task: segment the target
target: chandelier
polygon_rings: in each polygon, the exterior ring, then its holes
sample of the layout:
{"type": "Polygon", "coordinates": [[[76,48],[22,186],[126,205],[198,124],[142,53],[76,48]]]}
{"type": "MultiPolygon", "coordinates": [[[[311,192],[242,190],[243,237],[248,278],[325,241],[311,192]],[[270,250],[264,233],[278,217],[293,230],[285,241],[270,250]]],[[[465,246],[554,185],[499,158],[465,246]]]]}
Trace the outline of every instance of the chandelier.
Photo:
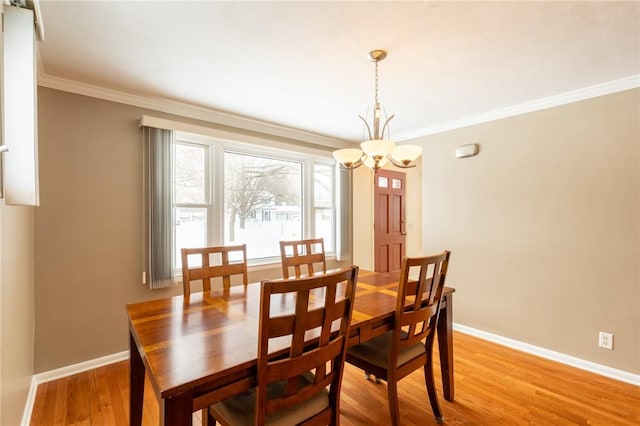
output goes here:
{"type": "Polygon", "coordinates": [[[353,148],[341,149],[333,152],[334,157],[341,167],[351,169],[356,168],[363,164],[376,172],[389,162],[396,167],[403,168],[415,167],[415,161],[421,156],[422,148],[416,145],[403,145],[397,146],[390,138],[389,122],[395,115],[388,116],[380,129],[381,113],[381,108],[378,98],[378,62],[386,58],[387,53],[383,50],[374,50],[368,53],[368,59],[375,63],[375,102],[373,112],[373,133],[366,119],[360,115],[358,116],[364,123],[370,139],[359,144],[361,149],[353,148]],[[383,139],[386,131],[387,139],[383,139]]]}

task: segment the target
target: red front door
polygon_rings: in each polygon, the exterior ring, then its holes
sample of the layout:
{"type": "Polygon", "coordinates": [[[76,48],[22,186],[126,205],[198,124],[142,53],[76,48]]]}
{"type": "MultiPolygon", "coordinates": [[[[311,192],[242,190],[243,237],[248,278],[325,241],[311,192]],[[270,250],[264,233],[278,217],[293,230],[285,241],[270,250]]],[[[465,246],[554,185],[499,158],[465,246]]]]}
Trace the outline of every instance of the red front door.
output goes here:
{"type": "Polygon", "coordinates": [[[375,186],[374,193],[375,268],[375,272],[388,272],[400,270],[402,258],[405,254],[405,225],[404,221],[405,187],[405,173],[386,170],[379,170],[374,177],[375,186]]]}

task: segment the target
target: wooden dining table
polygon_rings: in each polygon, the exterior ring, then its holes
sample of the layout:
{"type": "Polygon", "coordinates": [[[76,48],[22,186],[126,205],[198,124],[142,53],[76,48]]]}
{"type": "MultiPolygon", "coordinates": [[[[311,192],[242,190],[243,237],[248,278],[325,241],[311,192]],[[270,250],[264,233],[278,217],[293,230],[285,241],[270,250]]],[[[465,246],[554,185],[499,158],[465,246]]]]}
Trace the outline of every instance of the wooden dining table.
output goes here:
{"type": "MultiPolygon", "coordinates": [[[[188,297],[178,296],[126,305],[130,336],[130,425],[141,426],[142,419],[145,373],[159,402],[161,425],[192,425],[192,413],[228,397],[242,392],[255,386],[256,370],[258,321],[260,308],[260,282],[246,285],[233,286],[226,290],[213,288],[210,293],[193,293],[188,297]]],[[[355,345],[392,329],[397,296],[399,273],[380,273],[360,270],[358,279],[350,332],[349,345],[355,345]]],[[[444,287],[437,332],[444,398],[449,401],[454,400],[454,385],[452,328],[453,288],[444,287]]],[[[286,297],[281,300],[283,310],[296,303],[286,297]]]]}

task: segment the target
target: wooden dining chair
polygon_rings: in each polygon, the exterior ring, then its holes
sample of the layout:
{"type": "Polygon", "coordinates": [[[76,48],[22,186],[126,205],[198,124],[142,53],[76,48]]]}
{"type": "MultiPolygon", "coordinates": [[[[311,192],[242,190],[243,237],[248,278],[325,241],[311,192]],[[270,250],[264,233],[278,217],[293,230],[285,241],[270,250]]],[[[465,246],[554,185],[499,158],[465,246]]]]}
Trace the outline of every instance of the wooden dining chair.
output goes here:
{"type": "Polygon", "coordinates": [[[326,274],[326,262],[323,237],[314,239],[309,239],[290,241],[280,241],[280,247],[283,276],[287,280],[290,275],[290,268],[294,268],[294,276],[298,279],[302,274],[302,266],[306,266],[306,274],[309,275],[320,271],[316,268],[322,268],[322,272],[326,274]]]}
{"type": "Polygon", "coordinates": [[[443,423],[443,416],[435,390],[432,361],[432,351],[442,295],[450,256],[449,250],[433,256],[417,258],[403,258],[402,262],[393,330],[350,348],[347,354],[347,361],[365,371],[365,375],[368,379],[371,373],[375,375],[377,383],[379,378],[387,382],[391,424],[395,426],[400,425],[397,382],[419,368],[423,368],[427,391],[433,412],[438,423],[443,423]]]}
{"type": "Polygon", "coordinates": [[[209,423],[219,422],[225,426],[278,424],[293,425],[338,425],[339,421],[340,392],[348,337],[358,273],[358,266],[352,266],[326,275],[287,280],[262,281],[259,327],[257,371],[257,386],[244,393],[211,405],[209,423]],[[280,310],[282,296],[295,299],[295,307],[284,312],[280,310]]]}
{"type": "Polygon", "coordinates": [[[242,284],[248,285],[248,275],[246,249],[246,244],[241,245],[209,247],[199,248],[181,248],[182,267],[183,293],[185,297],[189,296],[191,292],[191,282],[199,280],[202,280],[202,288],[203,292],[211,292],[211,278],[222,278],[223,287],[229,290],[232,275],[242,275],[242,284]],[[235,256],[241,257],[239,260],[230,260],[235,256]],[[201,262],[196,262],[197,258],[201,262]]]}

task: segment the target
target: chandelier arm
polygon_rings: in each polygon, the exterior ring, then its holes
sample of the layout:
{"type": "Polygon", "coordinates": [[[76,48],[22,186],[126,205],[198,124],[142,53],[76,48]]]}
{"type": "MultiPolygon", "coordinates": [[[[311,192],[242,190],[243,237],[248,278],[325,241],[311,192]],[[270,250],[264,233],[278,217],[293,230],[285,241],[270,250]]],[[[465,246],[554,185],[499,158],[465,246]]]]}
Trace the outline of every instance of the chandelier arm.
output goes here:
{"type": "Polygon", "coordinates": [[[360,115],[357,116],[363,121],[365,125],[369,136],[369,140],[371,140],[372,139],[371,130],[369,125],[365,118],[360,115]]]}
{"type": "Polygon", "coordinates": [[[364,155],[357,161],[353,163],[349,166],[343,165],[345,164],[339,163],[339,164],[342,169],[353,169],[357,168],[363,164],[364,164],[364,159],[366,156],[366,154],[362,154],[364,155]]]}
{"type": "Polygon", "coordinates": [[[401,162],[398,161],[391,156],[391,154],[389,154],[388,153],[387,158],[394,166],[401,168],[411,168],[416,167],[416,166],[415,162],[412,162],[406,165],[401,162]]]}
{"type": "Polygon", "coordinates": [[[363,152],[362,155],[359,160],[354,163],[353,164],[350,168],[353,169],[357,168],[362,165],[367,157],[367,154],[363,152]]]}
{"type": "MultiPolygon", "coordinates": [[[[389,117],[388,117],[383,126],[382,132],[381,133],[381,137],[384,138],[384,133],[387,128],[390,121],[392,119],[395,117],[395,114],[393,114],[389,117]]],[[[390,140],[390,137],[389,138],[390,140]]]]}

